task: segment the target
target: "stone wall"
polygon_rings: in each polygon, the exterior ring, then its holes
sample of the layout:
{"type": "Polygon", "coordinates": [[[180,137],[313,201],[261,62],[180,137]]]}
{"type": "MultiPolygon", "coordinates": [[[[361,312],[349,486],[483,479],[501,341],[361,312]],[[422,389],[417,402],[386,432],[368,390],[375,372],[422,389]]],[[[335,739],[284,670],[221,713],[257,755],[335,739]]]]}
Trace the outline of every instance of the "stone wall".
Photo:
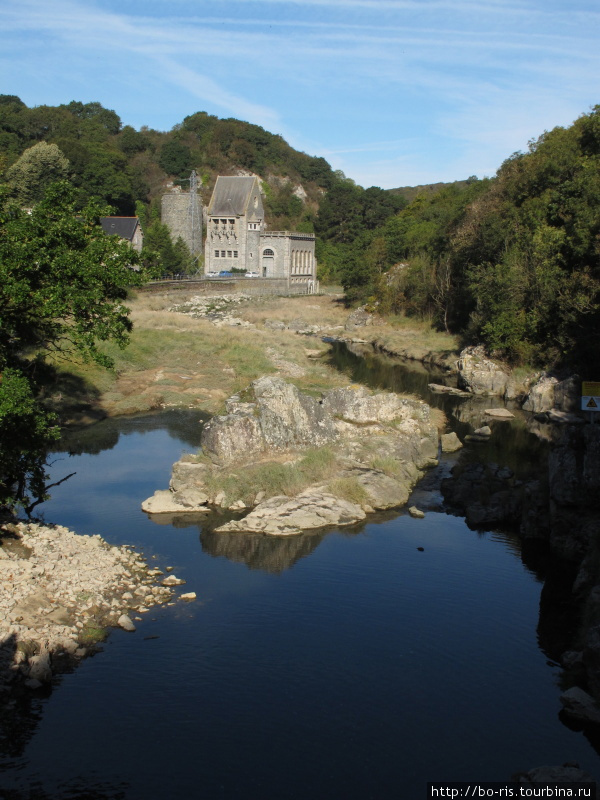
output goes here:
{"type": "Polygon", "coordinates": [[[197,199],[198,215],[194,225],[193,236],[190,218],[190,196],[189,192],[174,193],[163,195],[161,202],[161,220],[169,229],[174,243],[180,236],[186,244],[192,254],[196,255],[202,252],[202,212],[202,202],[199,195],[197,199]]]}

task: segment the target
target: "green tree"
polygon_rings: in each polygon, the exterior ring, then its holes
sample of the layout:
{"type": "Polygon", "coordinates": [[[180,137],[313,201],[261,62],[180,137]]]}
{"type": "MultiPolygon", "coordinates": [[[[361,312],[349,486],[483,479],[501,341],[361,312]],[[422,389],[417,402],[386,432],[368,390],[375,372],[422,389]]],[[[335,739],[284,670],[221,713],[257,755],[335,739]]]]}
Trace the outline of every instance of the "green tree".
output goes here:
{"type": "Polygon", "coordinates": [[[57,145],[40,142],[24,152],[15,164],[8,168],[6,172],[6,180],[18,202],[23,205],[29,205],[41,200],[48,185],[68,176],[69,163],[57,145]]]}
{"type": "Polygon", "coordinates": [[[80,213],[75,211],[75,191],[67,182],[61,182],[47,188],[45,198],[28,214],[2,193],[0,199],[0,441],[0,505],[11,506],[17,503],[31,507],[32,498],[39,499],[44,494],[46,449],[56,432],[54,416],[43,405],[44,363],[48,358],[84,358],[110,368],[112,362],[99,346],[102,341],[113,340],[120,346],[126,346],[131,326],[125,301],[128,287],[141,284],[146,277],[142,270],[133,269],[138,258],[128,245],[104,234],[98,220],[109,210],[89,203],[80,213]]]}

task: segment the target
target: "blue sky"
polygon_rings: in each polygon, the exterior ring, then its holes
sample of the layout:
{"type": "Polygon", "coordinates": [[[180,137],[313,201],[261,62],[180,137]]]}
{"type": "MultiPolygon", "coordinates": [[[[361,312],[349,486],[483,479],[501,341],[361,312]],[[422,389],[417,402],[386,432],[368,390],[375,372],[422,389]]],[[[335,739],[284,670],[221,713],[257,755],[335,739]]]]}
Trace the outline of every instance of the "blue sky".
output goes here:
{"type": "Polygon", "coordinates": [[[19,95],[28,106],[95,100],[116,111],[125,124],[168,130],[196,111],[247,120],[283,136],[293,147],[324,158],[361,185],[386,188],[493,175],[504,159],[549,128],[570,123],[600,101],[600,5],[594,0],[211,0],[0,0],[0,93],[19,95]]]}

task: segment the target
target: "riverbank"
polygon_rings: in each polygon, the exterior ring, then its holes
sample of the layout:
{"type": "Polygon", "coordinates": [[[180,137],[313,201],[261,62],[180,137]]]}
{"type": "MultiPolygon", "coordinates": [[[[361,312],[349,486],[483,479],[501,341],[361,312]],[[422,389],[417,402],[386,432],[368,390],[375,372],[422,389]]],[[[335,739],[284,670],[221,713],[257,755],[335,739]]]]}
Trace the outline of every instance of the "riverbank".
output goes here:
{"type": "Polygon", "coordinates": [[[109,627],[120,627],[131,632],[154,605],[173,602],[173,586],[185,583],[173,575],[165,575],[161,570],[151,569],[143,558],[130,547],[109,545],[99,535],[87,536],[76,534],[62,526],[20,521],[4,521],[0,528],[0,693],[6,693],[18,687],[35,690],[51,684],[54,676],[65,671],[93,651],[106,638],[109,627]]]}
{"type": "Polygon", "coordinates": [[[163,291],[150,293],[139,292],[130,302],[131,316],[134,326],[130,344],[124,351],[108,344],[105,351],[115,360],[115,369],[111,373],[89,364],[70,364],[67,372],[62,365],[52,388],[48,393],[48,402],[58,413],[64,426],[79,426],[89,424],[103,417],[145,412],[168,408],[194,408],[211,415],[222,411],[226,399],[262,375],[276,375],[292,381],[300,390],[314,393],[348,384],[347,378],[327,364],[328,345],[321,340],[327,337],[367,343],[412,358],[421,358],[424,348],[431,354],[437,353],[447,369],[458,356],[455,338],[429,331],[426,325],[399,319],[387,323],[369,316],[365,325],[346,308],[342,294],[292,297],[197,296],[192,293],[163,291]]]}

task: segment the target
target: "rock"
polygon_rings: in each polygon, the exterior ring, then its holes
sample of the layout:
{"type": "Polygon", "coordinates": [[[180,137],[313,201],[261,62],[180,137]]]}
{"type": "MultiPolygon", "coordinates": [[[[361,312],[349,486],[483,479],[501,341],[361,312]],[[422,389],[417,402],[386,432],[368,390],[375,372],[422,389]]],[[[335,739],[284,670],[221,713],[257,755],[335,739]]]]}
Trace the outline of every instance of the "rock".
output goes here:
{"type": "Polygon", "coordinates": [[[481,346],[471,347],[463,349],[457,362],[459,388],[462,388],[477,395],[486,395],[503,396],[507,386],[509,378],[508,373],[499,365],[485,356],[485,349],[481,346]]]}
{"type": "Polygon", "coordinates": [[[348,525],[364,519],[366,515],[360,505],[335,497],[329,493],[308,490],[293,498],[285,496],[277,496],[263,502],[242,520],[230,522],[216,529],[219,532],[261,532],[273,535],[289,535],[298,534],[305,530],[335,525],[348,525]]]}
{"type": "Polygon", "coordinates": [[[41,684],[50,683],[52,679],[52,673],[49,656],[46,652],[42,654],[33,656],[29,660],[30,667],[29,672],[29,678],[37,681],[41,684]]]}
{"type": "Polygon", "coordinates": [[[555,401],[555,387],[559,381],[554,377],[544,374],[540,378],[536,384],[531,387],[528,395],[523,405],[523,409],[535,413],[546,412],[554,407],[555,401]]]}
{"type": "Polygon", "coordinates": [[[195,592],[188,592],[190,593],[185,593],[180,595],[180,599],[182,600],[189,601],[195,600],[197,596],[195,592]]]}
{"type": "Polygon", "coordinates": [[[485,414],[492,417],[500,419],[509,419],[514,418],[515,415],[507,409],[503,408],[491,408],[485,410],[485,414]]]}
{"type": "Polygon", "coordinates": [[[192,511],[197,513],[206,512],[209,510],[206,506],[208,499],[208,495],[200,490],[192,488],[187,489],[182,489],[175,493],[168,490],[159,490],[155,491],[154,495],[142,502],[141,507],[144,512],[151,514],[172,514],[179,513],[183,511],[192,511]]]}
{"type": "Polygon", "coordinates": [[[554,385],[554,406],[556,410],[564,412],[572,412],[579,411],[581,403],[581,378],[577,375],[573,375],[568,378],[554,385]]]}
{"type": "Polygon", "coordinates": [[[345,324],[345,329],[351,331],[359,327],[363,327],[372,325],[375,323],[375,319],[374,315],[368,312],[365,306],[360,306],[350,313],[345,324]]]}
{"type": "Polygon", "coordinates": [[[442,434],[441,439],[441,446],[442,452],[447,453],[455,452],[463,447],[463,445],[455,432],[453,432],[446,434],[442,434]]]}
{"type": "Polygon", "coordinates": [[[323,400],[323,408],[325,412],[333,417],[339,417],[346,421],[358,424],[388,422],[401,417],[409,415],[406,402],[399,395],[392,393],[382,393],[373,395],[365,387],[358,385],[335,389],[326,393],[323,400]]]}
{"type": "Polygon", "coordinates": [[[410,492],[411,485],[391,477],[380,471],[371,469],[356,469],[342,472],[342,477],[355,478],[358,484],[365,492],[367,504],[374,510],[381,510],[403,506],[407,502],[410,492]]]}
{"type": "Polygon", "coordinates": [[[235,413],[224,416],[214,416],[203,428],[201,437],[202,449],[218,463],[227,464],[258,455],[266,449],[259,420],[255,417],[244,413],[239,414],[235,413]]]}
{"type": "Polygon", "coordinates": [[[132,632],[136,630],[136,628],[131,619],[128,615],[122,614],[117,621],[118,626],[127,631],[132,632]]]}
{"type": "Polygon", "coordinates": [[[167,587],[185,584],[187,582],[183,579],[180,579],[173,575],[170,575],[162,581],[162,585],[167,587]]]}
{"type": "Polygon", "coordinates": [[[415,506],[411,506],[408,510],[411,517],[421,519],[425,517],[425,513],[419,509],[415,506]]]}
{"type": "Polygon", "coordinates": [[[589,694],[579,687],[572,687],[560,695],[560,701],[566,714],[577,721],[585,723],[600,724],[600,709],[596,704],[593,698],[589,694]]]}
{"type": "Polygon", "coordinates": [[[490,427],[486,425],[475,430],[474,433],[475,435],[480,436],[490,437],[492,433],[492,431],[490,427]]]}
{"type": "Polygon", "coordinates": [[[453,396],[464,397],[470,397],[472,393],[467,391],[452,387],[433,383],[429,383],[428,386],[429,390],[437,394],[448,394],[453,396]]]}
{"type": "Polygon", "coordinates": [[[191,487],[187,487],[181,489],[173,494],[173,498],[177,504],[181,505],[187,508],[192,508],[196,509],[206,505],[208,501],[208,496],[204,491],[191,487]]]}

